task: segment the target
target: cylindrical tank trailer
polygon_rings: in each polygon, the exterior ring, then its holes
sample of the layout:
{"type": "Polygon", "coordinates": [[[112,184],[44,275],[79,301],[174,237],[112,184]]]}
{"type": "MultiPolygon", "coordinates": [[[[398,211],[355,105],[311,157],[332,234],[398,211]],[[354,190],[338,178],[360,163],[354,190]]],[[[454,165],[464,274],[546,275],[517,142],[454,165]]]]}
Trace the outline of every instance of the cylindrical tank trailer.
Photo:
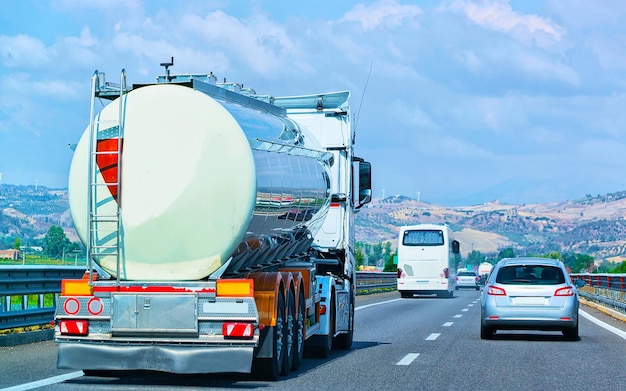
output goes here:
{"type": "Polygon", "coordinates": [[[268,111],[208,94],[187,86],[172,84],[156,84],[133,89],[103,108],[83,134],[75,150],[70,170],[69,185],[70,208],[78,234],[85,244],[89,235],[96,235],[90,240],[101,248],[120,247],[109,256],[101,255],[94,259],[106,272],[123,280],[200,280],[212,274],[234,272],[286,257],[307,247],[297,243],[310,241],[323,222],[330,203],[330,155],[321,148],[313,136],[278,110],[268,111]],[[94,215],[114,215],[119,208],[119,230],[114,222],[94,219],[94,215]],[[90,162],[96,162],[96,175],[89,175],[90,162]],[[118,148],[116,140],[121,140],[120,154],[106,153],[118,148]],[[94,198],[95,211],[87,207],[94,198]],[[90,141],[90,134],[94,134],[97,142],[90,141]],[[114,236],[119,231],[119,247],[114,236]],[[238,265],[223,265],[230,260],[238,265]]]}

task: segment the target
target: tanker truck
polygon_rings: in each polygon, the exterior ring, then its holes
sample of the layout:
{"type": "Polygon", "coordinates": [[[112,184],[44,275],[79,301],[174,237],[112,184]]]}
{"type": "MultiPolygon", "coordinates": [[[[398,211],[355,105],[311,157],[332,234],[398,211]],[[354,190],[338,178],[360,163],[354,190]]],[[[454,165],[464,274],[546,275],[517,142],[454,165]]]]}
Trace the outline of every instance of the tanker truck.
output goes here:
{"type": "Polygon", "coordinates": [[[58,347],[57,368],[82,370],[87,374],[108,374],[120,371],[143,370],[185,374],[230,373],[251,373],[271,380],[299,368],[305,354],[327,357],[333,349],[350,349],[353,340],[355,299],[354,214],[371,199],[371,164],[354,155],[355,137],[349,104],[349,91],[281,97],[260,94],[237,83],[220,81],[212,74],[171,75],[171,61],[153,83],[127,85],[125,69],[115,83],[107,81],[104,72],[94,72],[91,84],[91,111],[89,123],[74,149],[68,184],[70,210],[77,233],[86,248],[88,266],[83,279],[63,281],[55,312],[55,340],[58,347]]]}

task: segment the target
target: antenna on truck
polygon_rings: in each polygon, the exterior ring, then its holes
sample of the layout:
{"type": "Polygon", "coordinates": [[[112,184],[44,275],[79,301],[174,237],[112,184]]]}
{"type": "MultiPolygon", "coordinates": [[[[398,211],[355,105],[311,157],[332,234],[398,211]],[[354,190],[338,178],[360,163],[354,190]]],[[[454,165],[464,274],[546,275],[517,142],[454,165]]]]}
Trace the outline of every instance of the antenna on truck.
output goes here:
{"type": "Polygon", "coordinates": [[[365,84],[361,98],[354,123],[354,126],[352,138],[352,143],[354,144],[355,142],[356,130],[359,118],[360,118],[360,112],[362,107],[363,101],[367,87],[371,75],[373,64],[373,60],[371,60],[367,78],[365,84]]]}
{"type": "Polygon", "coordinates": [[[171,79],[169,67],[174,65],[174,58],[172,55],[171,60],[169,63],[161,63],[160,66],[163,66],[165,69],[166,74],[166,78],[168,82],[172,80],[171,79]]]}

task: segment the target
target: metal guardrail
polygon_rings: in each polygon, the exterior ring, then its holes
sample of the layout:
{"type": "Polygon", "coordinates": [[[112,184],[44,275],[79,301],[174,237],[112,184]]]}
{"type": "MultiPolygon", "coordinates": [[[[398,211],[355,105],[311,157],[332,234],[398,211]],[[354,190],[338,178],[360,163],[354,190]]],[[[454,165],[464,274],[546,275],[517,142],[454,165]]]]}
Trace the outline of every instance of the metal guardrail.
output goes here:
{"type": "Polygon", "coordinates": [[[571,274],[570,277],[574,280],[581,280],[585,282],[585,286],[579,289],[579,295],[584,298],[620,312],[626,315],[626,274],[594,274],[587,273],[583,274],[571,274]]]}
{"type": "Polygon", "coordinates": [[[57,297],[61,290],[61,280],[67,278],[80,278],[85,271],[85,267],[44,265],[40,266],[4,266],[0,267],[0,330],[49,324],[53,319],[57,297]]]}
{"type": "Polygon", "coordinates": [[[612,290],[626,292],[626,274],[594,274],[587,273],[583,274],[570,274],[570,277],[574,280],[579,279],[584,281],[586,285],[594,287],[602,288],[606,288],[612,290]]]}
{"type": "Polygon", "coordinates": [[[393,272],[377,272],[361,271],[356,273],[357,275],[356,284],[357,292],[371,289],[380,288],[395,288],[397,281],[397,273],[393,272]]]}

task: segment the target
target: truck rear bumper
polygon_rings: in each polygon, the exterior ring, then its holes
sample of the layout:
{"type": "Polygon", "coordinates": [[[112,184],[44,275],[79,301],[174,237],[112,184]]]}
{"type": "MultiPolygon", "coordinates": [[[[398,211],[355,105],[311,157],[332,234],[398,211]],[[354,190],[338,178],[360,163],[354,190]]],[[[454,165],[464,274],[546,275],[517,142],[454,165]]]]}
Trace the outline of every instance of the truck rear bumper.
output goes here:
{"type": "Polygon", "coordinates": [[[150,370],[184,374],[197,373],[213,373],[228,372],[249,373],[251,369],[254,347],[238,346],[221,347],[217,346],[147,345],[125,345],[83,343],[68,343],[58,342],[58,351],[57,368],[62,369],[89,370],[150,370]]]}

